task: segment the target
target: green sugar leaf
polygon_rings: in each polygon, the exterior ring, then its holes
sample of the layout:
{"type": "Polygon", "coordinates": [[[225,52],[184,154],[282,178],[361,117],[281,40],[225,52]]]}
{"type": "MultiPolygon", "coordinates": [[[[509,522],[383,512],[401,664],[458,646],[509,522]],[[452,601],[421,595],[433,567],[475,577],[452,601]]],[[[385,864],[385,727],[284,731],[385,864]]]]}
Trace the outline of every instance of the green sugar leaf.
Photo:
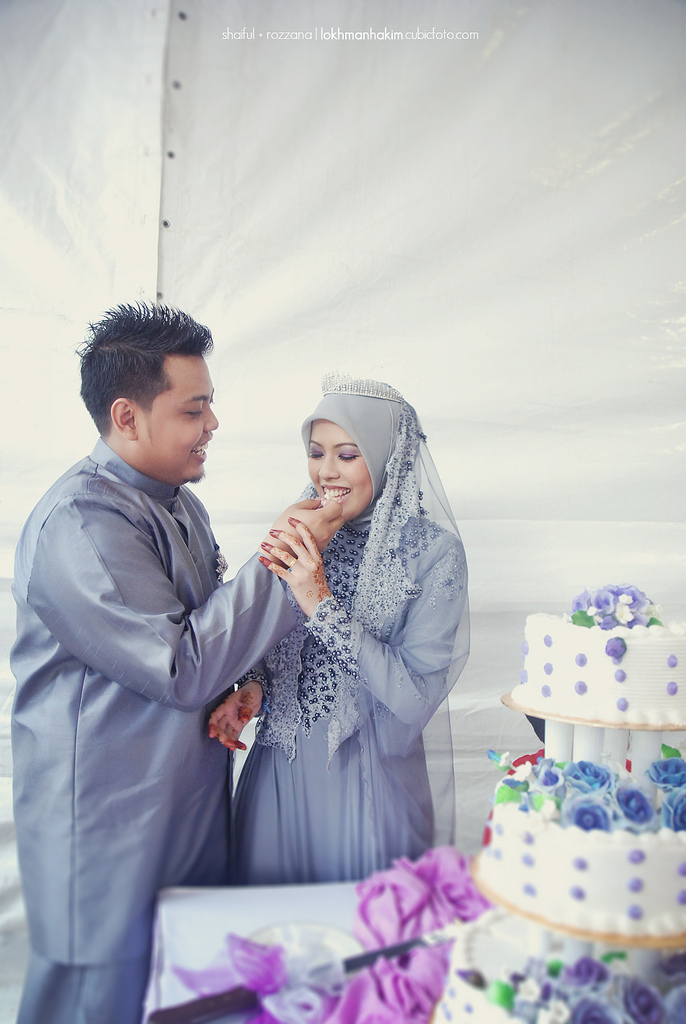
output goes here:
{"type": "Polygon", "coordinates": [[[572,614],[571,619],[572,623],[578,626],[590,628],[596,625],[595,619],[586,612],[587,611],[579,610],[572,614]]]}

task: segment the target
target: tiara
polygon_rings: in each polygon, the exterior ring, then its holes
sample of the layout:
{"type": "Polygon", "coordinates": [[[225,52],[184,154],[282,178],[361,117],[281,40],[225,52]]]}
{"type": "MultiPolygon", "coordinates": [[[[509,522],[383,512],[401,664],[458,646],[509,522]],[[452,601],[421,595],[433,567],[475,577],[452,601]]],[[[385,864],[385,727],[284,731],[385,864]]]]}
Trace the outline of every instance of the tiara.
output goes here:
{"type": "Polygon", "coordinates": [[[348,375],[332,372],[325,375],[322,380],[322,395],[335,394],[345,394],[384,399],[399,402],[403,402],[403,396],[395,389],[386,383],[368,379],[354,378],[348,375]]]}

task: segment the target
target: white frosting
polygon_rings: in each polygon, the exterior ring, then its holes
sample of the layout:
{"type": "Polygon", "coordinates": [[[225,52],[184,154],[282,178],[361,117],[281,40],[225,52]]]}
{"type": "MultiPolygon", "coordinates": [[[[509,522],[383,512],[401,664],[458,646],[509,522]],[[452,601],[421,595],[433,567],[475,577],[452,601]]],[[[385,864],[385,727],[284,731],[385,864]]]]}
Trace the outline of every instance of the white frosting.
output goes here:
{"type": "Polygon", "coordinates": [[[496,805],[491,825],[492,841],[478,857],[479,878],[491,892],[515,908],[557,926],[587,932],[635,937],[670,937],[686,933],[686,832],[677,832],[664,828],[654,833],[633,834],[624,830],[609,832],[599,830],[585,831],[575,826],[565,828],[533,812],[525,813],[512,803],[496,805]]]}
{"type": "Polygon", "coordinates": [[[629,628],[621,626],[608,630],[574,625],[567,617],[540,613],[529,616],[526,622],[522,681],[512,692],[512,698],[520,707],[542,714],[620,725],[630,728],[635,725],[676,726],[686,723],[686,624],[629,628]],[[606,653],[606,643],[615,638],[625,641],[626,652],[618,663],[606,653]]]}
{"type": "Polygon", "coordinates": [[[449,971],[444,992],[432,1019],[433,1024],[512,1024],[512,1018],[505,1009],[488,1001],[485,990],[474,986],[462,975],[464,971],[477,970],[489,981],[502,977],[509,971],[524,969],[528,956],[525,946],[522,942],[522,923],[498,907],[485,913],[476,921],[464,926],[453,946],[449,971]]]}

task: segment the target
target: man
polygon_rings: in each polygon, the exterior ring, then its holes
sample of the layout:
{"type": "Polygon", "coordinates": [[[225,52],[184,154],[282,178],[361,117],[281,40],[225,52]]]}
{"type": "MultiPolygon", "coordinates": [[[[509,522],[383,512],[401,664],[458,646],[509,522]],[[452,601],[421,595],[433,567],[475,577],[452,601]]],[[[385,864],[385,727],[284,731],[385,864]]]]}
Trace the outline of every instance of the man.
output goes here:
{"type": "MultiPolygon", "coordinates": [[[[226,882],[229,774],[225,749],[207,737],[207,707],[297,623],[282,583],[254,558],[226,585],[220,579],[224,567],[204,507],[184,484],[202,479],[208,446],[219,423],[212,410],[213,389],[204,357],[212,347],[211,333],[182,312],[159,306],[120,306],[94,325],[81,352],[82,397],[101,434],[92,453],[55,483],[30,515],[18,545],[13,591],[17,604],[17,637],[10,660],[18,683],[13,715],[16,827],[32,950],[18,1024],[139,1024],[148,969],[155,893],[163,886],[218,884],[226,882]]],[[[340,523],[322,509],[319,540],[324,545],[340,523]]]]}

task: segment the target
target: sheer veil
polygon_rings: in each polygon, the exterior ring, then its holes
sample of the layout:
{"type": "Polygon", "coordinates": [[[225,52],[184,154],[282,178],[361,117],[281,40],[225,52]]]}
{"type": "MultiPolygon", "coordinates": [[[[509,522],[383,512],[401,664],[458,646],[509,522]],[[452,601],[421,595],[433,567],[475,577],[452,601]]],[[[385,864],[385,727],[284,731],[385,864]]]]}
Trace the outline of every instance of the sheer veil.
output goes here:
{"type": "MultiPolygon", "coordinates": [[[[469,648],[469,625],[466,560],[459,532],[415,411],[391,386],[329,374],[322,382],[324,397],[302,426],[303,440],[308,448],[313,421],[324,418],[342,427],[359,446],[371,475],[374,490],[371,505],[345,528],[363,531],[366,537],[352,608],[352,619],[383,643],[398,644],[398,624],[415,600],[422,597],[426,623],[432,618],[428,609],[435,609],[432,623],[426,628],[427,670],[420,656],[407,667],[416,700],[416,713],[399,717],[391,714],[381,701],[369,697],[358,672],[336,670],[336,698],[329,727],[329,757],[362,723],[362,715],[371,717],[381,765],[397,773],[405,753],[417,756],[417,743],[423,744],[433,802],[434,844],[449,842],[454,838],[455,795],[453,757],[448,696],[467,659],[469,648]],[[435,622],[449,608],[449,628],[435,622]],[[417,577],[421,565],[425,576],[417,577]]],[[[297,632],[278,648],[268,665],[279,679],[297,674],[302,638],[297,632]]],[[[294,731],[298,723],[281,717],[282,728],[268,728],[261,742],[282,747],[294,757],[294,731]]],[[[315,497],[315,489],[310,485],[303,496],[315,497]]],[[[287,690],[279,685],[283,700],[287,690]]]]}

